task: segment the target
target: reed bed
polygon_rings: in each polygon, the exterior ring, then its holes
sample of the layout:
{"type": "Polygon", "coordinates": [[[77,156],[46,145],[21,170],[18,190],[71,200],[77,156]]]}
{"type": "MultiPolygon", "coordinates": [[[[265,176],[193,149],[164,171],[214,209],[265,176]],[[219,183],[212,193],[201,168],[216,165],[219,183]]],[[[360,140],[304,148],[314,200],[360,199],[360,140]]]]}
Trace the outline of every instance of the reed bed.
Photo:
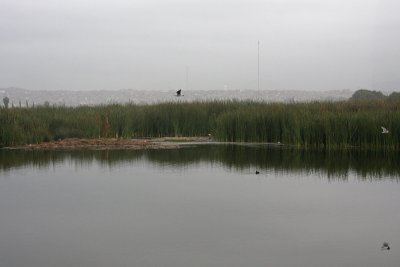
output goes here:
{"type": "Polygon", "coordinates": [[[399,150],[400,146],[400,101],[359,101],[296,103],[271,103],[244,101],[173,102],[148,105],[138,105],[134,104],[69,107],[50,107],[40,106],[29,108],[0,108],[0,146],[11,146],[70,138],[90,138],[105,137],[138,138],[176,136],[206,136],[210,133],[215,140],[237,142],[260,142],[279,143],[308,148],[341,148],[354,147],[399,150]],[[391,132],[382,135],[381,125],[385,127],[391,132]]]}

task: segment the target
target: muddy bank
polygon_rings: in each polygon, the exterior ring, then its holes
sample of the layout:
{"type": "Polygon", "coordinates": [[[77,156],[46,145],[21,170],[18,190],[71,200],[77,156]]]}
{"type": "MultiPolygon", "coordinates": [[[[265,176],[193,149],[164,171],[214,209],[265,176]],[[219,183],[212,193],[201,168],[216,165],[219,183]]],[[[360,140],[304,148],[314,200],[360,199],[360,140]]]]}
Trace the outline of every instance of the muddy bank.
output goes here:
{"type": "Polygon", "coordinates": [[[166,149],[177,148],[180,143],[191,142],[201,142],[210,141],[210,137],[166,137],[162,138],[154,138],[134,139],[112,138],[83,139],[75,138],[69,138],[56,141],[45,142],[36,144],[28,144],[11,147],[6,147],[3,149],[45,149],[43,150],[63,149],[67,150],[74,149],[166,149]]]}
{"type": "Polygon", "coordinates": [[[67,150],[74,149],[160,149],[175,148],[176,145],[148,139],[123,139],[109,138],[87,139],[70,138],[56,141],[46,142],[35,144],[29,144],[12,147],[8,147],[5,149],[45,149],[43,150],[63,149],[67,150]]]}

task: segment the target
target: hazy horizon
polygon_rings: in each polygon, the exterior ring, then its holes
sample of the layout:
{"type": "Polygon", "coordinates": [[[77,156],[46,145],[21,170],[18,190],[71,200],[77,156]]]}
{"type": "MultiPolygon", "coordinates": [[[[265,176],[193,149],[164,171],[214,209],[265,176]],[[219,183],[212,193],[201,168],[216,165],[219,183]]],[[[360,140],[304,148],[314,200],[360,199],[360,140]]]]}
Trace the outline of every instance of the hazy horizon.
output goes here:
{"type": "Polygon", "coordinates": [[[230,89],[241,90],[250,89],[257,90],[258,42],[260,42],[259,59],[260,90],[356,90],[362,88],[373,90],[390,91],[400,89],[400,79],[398,73],[400,69],[400,19],[397,13],[400,8],[400,3],[393,0],[354,0],[350,1],[336,0],[319,1],[315,0],[245,0],[219,1],[181,0],[152,0],[148,1],[108,0],[40,0],[36,1],[20,0],[3,0],[0,4],[0,88],[14,87],[32,90],[72,90],[76,91],[133,89],[138,90],[213,90],[230,89]]]}

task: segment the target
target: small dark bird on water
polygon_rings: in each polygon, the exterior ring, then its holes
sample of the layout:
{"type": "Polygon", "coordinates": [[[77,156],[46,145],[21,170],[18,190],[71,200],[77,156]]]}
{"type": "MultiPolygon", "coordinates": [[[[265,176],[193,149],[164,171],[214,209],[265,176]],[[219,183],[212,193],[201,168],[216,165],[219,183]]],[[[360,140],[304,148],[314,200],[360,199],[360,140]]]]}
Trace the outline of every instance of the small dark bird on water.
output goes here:
{"type": "Polygon", "coordinates": [[[256,175],[260,173],[257,169],[255,173],[256,175]]]}
{"type": "Polygon", "coordinates": [[[176,93],[177,98],[178,97],[183,96],[185,95],[181,94],[182,89],[179,89],[176,93]]]}
{"type": "Polygon", "coordinates": [[[383,242],[381,249],[382,250],[390,250],[390,246],[388,242],[383,242]]]}

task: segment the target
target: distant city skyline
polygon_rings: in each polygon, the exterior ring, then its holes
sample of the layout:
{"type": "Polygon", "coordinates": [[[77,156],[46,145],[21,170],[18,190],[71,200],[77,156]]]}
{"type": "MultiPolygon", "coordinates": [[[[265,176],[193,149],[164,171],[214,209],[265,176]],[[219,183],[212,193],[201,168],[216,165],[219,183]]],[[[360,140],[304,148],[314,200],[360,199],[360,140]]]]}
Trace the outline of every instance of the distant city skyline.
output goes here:
{"type": "Polygon", "coordinates": [[[114,90],[125,89],[148,90],[221,90],[225,89],[274,90],[356,90],[362,88],[385,91],[400,90],[400,18],[398,14],[400,3],[394,0],[229,0],[218,1],[196,0],[151,0],[145,1],[129,0],[37,0],[1,0],[0,5],[0,88],[14,87],[35,90],[114,90]]]}
{"type": "MultiPolygon", "coordinates": [[[[182,91],[184,96],[178,98],[175,91],[169,90],[160,91],[150,90],[101,90],[91,91],[87,90],[83,91],[57,90],[28,90],[16,88],[0,88],[0,100],[8,96],[10,105],[19,106],[20,102],[23,108],[28,105],[32,106],[34,102],[37,105],[42,105],[46,103],[53,105],[79,106],[80,105],[95,105],[117,103],[134,103],[141,104],[145,103],[176,102],[211,101],[218,100],[222,101],[229,100],[244,100],[274,102],[296,102],[319,101],[340,101],[349,99],[354,92],[349,90],[335,91],[305,91],[259,90],[192,90],[182,91]]],[[[4,106],[2,100],[0,106],[4,106]]]]}

